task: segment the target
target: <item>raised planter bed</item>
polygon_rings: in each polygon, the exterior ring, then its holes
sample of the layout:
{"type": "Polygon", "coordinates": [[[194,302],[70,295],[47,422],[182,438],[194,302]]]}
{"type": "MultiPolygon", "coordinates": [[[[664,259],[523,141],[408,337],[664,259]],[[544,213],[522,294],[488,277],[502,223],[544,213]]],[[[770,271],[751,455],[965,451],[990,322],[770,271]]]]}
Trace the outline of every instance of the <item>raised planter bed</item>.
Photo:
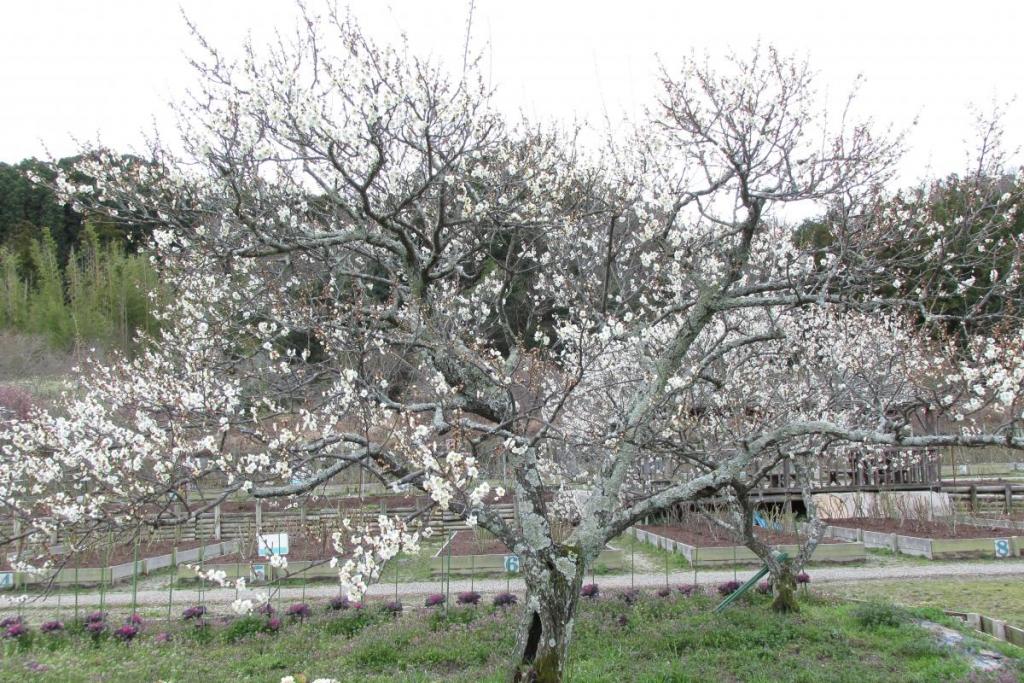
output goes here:
{"type": "MultiPolygon", "coordinates": [[[[282,570],[271,567],[269,557],[261,557],[257,551],[255,539],[240,541],[236,549],[220,557],[214,562],[203,562],[203,569],[224,571],[227,579],[243,577],[250,580],[254,578],[253,565],[262,565],[266,581],[293,576],[300,576],[307,579],[330,578],[337,578],[337,569],[331,567],[329,561],[336,554],[330,542],[289,531],[289,551],[287,557],[288,566],[282,570]]],[[[177,578],[185,580],[198,578],[194,570],[186,566],[178,566],[177,578]]]]}
{"type": "Polygon", "coordinates": [[[203,559],[220,557],[237,549],[235,540],[181,548],[165,542],[145,546],[139,550],[139,559],[137,563],[133,562],[134,546],[118,546],[109,554],[110,564],[104,566],[108,554],[102,551],[85,553],[68,558],[59,569],[39,573],[23,572],[14,572],[13,582],[16,586],[52,583],[59,585],[88,585],[113,582],[129,579],[135,574],[144,575],[156,570],[198,562],[203,559]],[[128,562],[123,561],[127,556],[128,562]]]}
{"type": "Polygon", "coordinates": [[[962,523],[977,526],[1008,529],[1019,531],[1024,530],[1024,520],[1008,518],[1001,518],[993,516],[989,517],[981,516],[967,516],[962,519],[962,523]]]}
{"type": "Polygon", "coordinates": [[[832,519],[826,529],[826,537],[837,539],[861,541],[866,548],[884,549],[903,554],[931,559],[952,559],[982,557],[997,557],[997,542],[1003,541],[1008,555],[1014,557],[1024,554],[1024,540],[1017,536],[1018,530],[1004,527],[972,524],[943,522],[919,520],[898,520],[878,518],[850,518],[846,519],[832,519]]]}
{"type": "MultiPolygon", "coordinates": [[[[475,531],[457,531],[448,542],[443,545],[431,559],[431,573],[438,576],[446,571],[456,575],[506,573],[506,557],[514,555],[501,540],[490,538],[480,538],[475,531]]],[[[621,550],[607,545],[594,563],[608,570],[616,570],[624,567],[623,554],[621,550]]]]}
{"type": "MultiPolygon", "coordinates": [[[[721,532],[716,533],[699,528],[662,525],[645,525],[631,528],[629,532],[638,540],[652,544],[659,548],[681,554],[694,566],[711,566],[738,563],[760,563],[761,559],[745,546],[737,544],[735,540],[721,532]]],[[[815,561],[840,563],[860,561],[867,558],[864,543],[829,538],[817,546],[812,556],[815,561]]],[[[794,556],[799,552],[799,540],[795,535],[765,532],[762,537],[779,550],[794,556]]]]}

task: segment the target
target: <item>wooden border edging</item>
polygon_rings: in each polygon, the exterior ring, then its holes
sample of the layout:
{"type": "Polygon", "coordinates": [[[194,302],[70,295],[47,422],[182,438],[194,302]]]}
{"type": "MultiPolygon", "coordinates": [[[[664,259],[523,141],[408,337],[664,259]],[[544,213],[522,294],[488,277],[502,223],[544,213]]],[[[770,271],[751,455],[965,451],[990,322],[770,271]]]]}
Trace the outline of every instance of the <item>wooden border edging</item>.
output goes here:
{"type": "Polygon", "coordinates": [[[857,538],[862,541],[866,548],[883,549],[896,553],[933,559],[955,559],[967,557],[996,557],[995,542],[1004,539],[1008,541],[1009,558],[1024,555],[1024,539],[1016,535],[956,539],[908,536],[902,534],[870,531],[859,528],[826,525],[825,537],[846,539],[857,538]]]}
{"type": "Polygon", "coordinates": [[[946,615],[963,620],[968,626],[976,631],[1016,646],[1024,648],[1024,629],[1007,624],[1005,620],[996,619],[978,613],[943,610],[946,615]]]}
{"type": "Polygon", "coordinates": [[[212,559],[237,551],[238,541],[222,541],[183,550],[174,549],[172,553],[139,559],[136,563],[131,561],[117,565],[102,567],[63,568],[55,571],[44,570],[40,572],[14,572],[14,587],[51,582],[57,585],[66,585],[98,583],[113,582],[131,578],[133,574],[133,566],[138,575],[145,575],[153,571],[170,567],[180,567],[192,561],[199,561],[201,550],[202,557],[212,559]]]}
{"type": "MultiPolygon", "coordinates": [[[[655,533],[630,526],[625,533],[631,535],[636,539],[667,551],[682,554],[692,566],[702,567],[738,564],[757,564],[762,561],[744,545],[726,546],[694,546],[667,538],[655,533]]],[[[815,549],[811,559],[820,562],[830,562],[841,563],[866,560],[865,544],[861,542],[844,541],[839,543],[819,544],[815,549]]],[[[800,551],[796,544],[782,544],[777,548],[794,556],[800,551]]]]}

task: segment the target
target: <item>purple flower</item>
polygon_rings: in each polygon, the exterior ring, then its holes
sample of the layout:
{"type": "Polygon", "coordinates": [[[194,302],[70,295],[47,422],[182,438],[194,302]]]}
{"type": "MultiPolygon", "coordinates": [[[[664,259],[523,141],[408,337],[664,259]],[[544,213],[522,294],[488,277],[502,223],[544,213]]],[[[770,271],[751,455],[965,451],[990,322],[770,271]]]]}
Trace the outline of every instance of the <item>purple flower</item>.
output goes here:
{"type": "Polygon", "coordinates": [[[619,596],[626,604],[631,605],[637,602],[641,598],[642,594],[640,590],[635,588],[631,588],[623,591],[619,596]]]}
{"type": "Polygon", "coordinates": [[[656,595],[662,598],[666,598],[670,596],[672,592],[668,585],[660,588],[656,591],[656,595]]]}
{"type": "Polygon", "coordinates": [[[273,607],[270,602],[266,602],[259,607],[255,610],[257,613],[269,616],[273,615],[275,611],[273,607]]]}
{"type": "Polygon", "coordinates": [[[114,633],[115,637],[129,644],[136,636],[139,632],[139,628],[131,624],[125,624],[119,628],[114,633]]]}
{"type": "Polygon", "coordinates": [[[806,584],[810,582],[810,576],[805,572],[802,571],[796,575],[796,584],[806,584]]]}
{"type": "Polygon", "coordinates": [[[438,606],[444,603],[446,598],[444,594],[436,593],[427,596],[424,603],[425,607],[429,608],[438,606]]]}
{"type": "Polygon", "coordinates": [[[85,620],[87,624],[103,622],[106,617],[106,613],[101,611],[97,611],[88,615],[85,620]]]}
{"type": "Polygon", "coordinates": [[[391,614],[396,615],[403,611],[403,604],[399,601],[392,601],[385,603],[382,607],[383,611],[387,612],[391,614]]]}
{"type": "Polygon", "coordinates": [[[595,583],[583,585],[581,589],[580,595],[585,598],[597,598],[599,595],[599,586],[595,583]]]}
{"type": "Polygon", "coordinates": [[[167,643],[171,641],[171,637],[170,633],[166,632],[160,632],[154,637],[154,641],[158,643],[167,643]]]}
{"type": "Polygon", "coordinates": [[[279,617],[270,617],[267,621],[265,629],[270,632],[277,632],[281,628],[282,622],[279,617]]]}
{"type": "Polygon", "coordinates": [[[29,631],[27,625],[20,621],[10,624],[5,630],[4,637],[13,639],[15,638],[19,638],[26,635],[29,631]]]}
{"type": "Polygon", "coordinates": [[[734,580],[721,583],[717,586],[717,592],[722,596],[727,596],[739,589],[742,584],[739,581],[734,580]]]}
{"type": "Polygon", "coordinates": [[[330,599],[329,604],[330,609],[335,610],[341,610],[348,609],[352,605],[347,597],[336,596],[330,599]]]}
{"type": "Polygon", "coordinates": [[[766,595],[771,594],[772,590],[772,584],[768,581],[762,581],[757,585],[756,590],[758,593],[766,595]]]}
{"type": "Polygon", "coordinates": [[[187,608],[183,611],[183,619],[187,620],[196,619],[200,619],[205,615],[207,610],[205,606],[200,605],[198,606],[194,606],[187,608]]]}
{"type": "Polygon", "coordinates": [[[694,595],[697,591],[698,587],[693,584],[681,584],[677,586],[677,590],[685,596],[690,597],[694,595]]]}
{"type": "Polygon", "coordinates": [[[11,626],[22,622],[22,617],[18,616],[13,616],[11,617],[7,617],[0,621],[0,628],[6,629],[11,626]]]}
{"type": "Polygon", "coordinates": [[[64,624],[59,621],[54,620],[45,622],[40,626],[40,631],[44,633],[53,633],[61,631],[64,629],[64,624]]]}
{"type": "Polygon", "coordinates": [[[137,613],[133,613],[127,617],[127,623],[135,626],[140,627],[143,625],[143,618],[137,613]]]}
{"type": "Polygon", "coordinates": [[[106,630],[107,626],[105,622],[101,621],[91,621],[86,623],[86,629],[90,634],[94,636],[98,636],[106,630]]]}
{"type": "Polygon", "coordinates": [[[26,663],[26,668],[31,671],[36,673],[40,673],[48,671],[49,667],[41,663],[35,661],[31,661],[26,663]]]}
{"type": "Polygon", "coordinates": [[[503,592],[498,594],[494,598],[494,605],[501,607],[511,606],[517,604],[518,600],[517,596],[509,592],[503,592]]]}
{"type": "Polygon", "coordinates": [[[296,603],[289,606],[286,613],[288,616],[299,619],[301,621],[310,616],[311,611],[308,604],[304,603],[296,603]]]}
{"type": "Polygon", "coordinates": [[[457,603],[461,605],[477,605],[481,598],[480,592],[472,591],[458,593],[457,599],[457,603]]]}

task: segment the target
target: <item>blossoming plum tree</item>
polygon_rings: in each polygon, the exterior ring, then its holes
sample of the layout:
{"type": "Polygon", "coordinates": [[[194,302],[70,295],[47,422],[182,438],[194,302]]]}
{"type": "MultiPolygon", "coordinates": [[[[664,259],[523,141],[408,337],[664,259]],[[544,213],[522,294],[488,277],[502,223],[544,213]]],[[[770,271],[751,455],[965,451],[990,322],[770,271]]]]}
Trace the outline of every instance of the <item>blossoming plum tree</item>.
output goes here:
{"type": "Polygon", "coordinates": [[[456,78],[400,49],[376,46],[349,19],[332,14],[322,19],[307,15],[295,37],[262,53],[251,46],[233,63],[208,44],[193,97],[181,109],[181,152],[154,142],[148,164],[120,165],[102,149],[86,155],[79,171],[96,180],[93,195],[64,180],[64,194],[110,216],[153,228],[151,254],[174,293],[160,331],[137,358],[89,364],[59,407],[8,422],[1,436],[0,504],[25,534],[58,532],[79,543],[113,529],[184,524],[240,492],[258,499],[304,496],[353,468],[389,486],[428,493],[434,507],[407,518],[382,515],[372,527],[338,529],[339,579],[354,600],[398,552],[415,550],[428,514],[445,509],[492,533],[520,557],[527,592],[513,669],[516,680],[560,681],[584,572],[606,543],[638,520],[681,503],[748,489],[786,456],[809,466],[827,448],[1024,444],[1011,430],[1021,420],[1022,347],[1017,326],[979,343],[979,362],[951,359],[942,342],[902,317],[914,311],[914,295],[886,298],[858,286],[888,266],[866,236],[920,228],[900,215],[868,221],[870,207],[899,152],[899,143],[874,137],[865,124],[832,127],[821,112],[807,65],[765,49],[729,61],[721,72],[695,59],[664,75],[662,98],[633,133],[594,150],[571,134],[502,117],[472,63],[456,78]],[[835,234],[828,252],[800,243],[780,208],[797,202],[835,208],[871,224],[835,234]],[[506,464],[518,516],[513,524],[498,515],[485,468],[500,457],[506,464]],[[944,432],[923,432],[914,416],[925,410],[962,417],[944,432]],[[218,493],[197,505],[182,493],[189,485],[218,493]],[[967,425],[971,414],[1004,419],[998,430],[992,420],[967,425]]]}

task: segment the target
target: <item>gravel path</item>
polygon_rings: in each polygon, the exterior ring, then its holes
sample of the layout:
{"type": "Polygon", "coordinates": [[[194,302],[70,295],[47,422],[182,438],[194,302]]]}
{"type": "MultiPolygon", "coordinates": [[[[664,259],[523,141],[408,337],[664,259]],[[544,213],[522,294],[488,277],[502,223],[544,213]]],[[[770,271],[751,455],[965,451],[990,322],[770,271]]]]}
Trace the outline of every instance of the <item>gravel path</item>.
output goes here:
{"type": "MultiPolygon", "coordinates": [[[[974,563],[970,562],[880,567],[812,567],[809,572],[815,585],[822,583],[893,579],[925,579],[960,576],[987,577],[1024,576],[1024,560],[1008,560],[1001,562],[974,563]]],[[[596,581],[603,590],[637,587],[655,587],[665,585],[665,573],[634,574],[596,576],[596,581]]],[[[478,579],[472,582],[467,579],[451,580],[450,593],[474,590],[486,595],[501,592],[508,588],[514,592],[523,593],[522,579],[478,579]]],[[[282,589],[280,599],[286,602],[298,601],[304,595],[306,600],[323,600],[338,594],[338,587],[322,584],[282,589]]],[[[703,585],[712,585],[737,578],[742,581],[753,574],[751,569],[730,570],[700,570],[696,580],[703,585]]],[[[398,583],[398,596],[412,598],[442,591],[440,580],[398,583]]],[[[145,607],[167,606],[168,590],[139,590],[137,596],[138,605],[145,607]]],[[[236,598],[235,590],[218,588],[204,591],[204,603],[226,605],[236,598]]],[[[58,595],[30,598],[23,608],[50,611],[58,609],[58,595]]],[[[118,590],[106,593],[105,606],[120,607],[132,604],[131,590],[118,590]]],[[[173,594],[173,604],[181,606],[196,604],[198,597],[196,589],[176,589],[173,594]]],[[[368,597],[384,598],[395,595],[395,584],[379,583],[368,588],[368,597]]],[[[79,607],[94,607],[100,604],[99,592],[79,593],[78,601],[79,607]]],[[[668,582],[673,585],[694,582],[694,572],[671,572],[668,582]]],[[[74,601],[74,597],[66,593],[59,597],[61,609],[67,611],[74,601]]],[[[0,600],[0,607],[10,606],[15,595],[0,600]]]]}

